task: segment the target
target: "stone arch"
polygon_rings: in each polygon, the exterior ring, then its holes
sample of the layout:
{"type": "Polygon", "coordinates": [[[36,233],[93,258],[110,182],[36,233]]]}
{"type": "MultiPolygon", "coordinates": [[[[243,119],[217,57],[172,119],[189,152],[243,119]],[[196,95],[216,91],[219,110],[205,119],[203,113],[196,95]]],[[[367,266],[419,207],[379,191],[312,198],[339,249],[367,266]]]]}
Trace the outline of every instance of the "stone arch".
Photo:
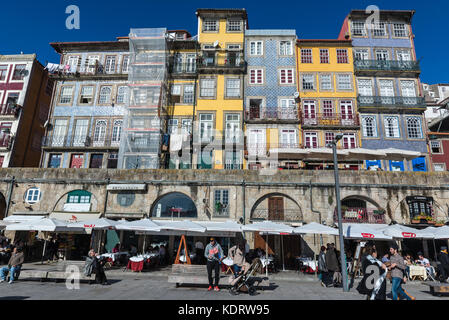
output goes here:
{"type": "MultiPolygon", "coordinates": [[[[432,203],[433,217],[436,222],[441,221],[445,222],[449,221],[449,206],[447,203],[446,206],[438,201],[436,197],[426,194],[416,195],[418,194],[413,194],[410,196],[427,197],[432,197],[433,199],[432,203]]],[[[410,211],[409,206],[407,202],[407,197],[405,197],[400,201],[398,202],[392,211],[394,215],[395,219],[400,217],[403,223],[410,224],[413,215],[410,211]]]]}
{"type": "Polygon", "coordinates": [[[295,222],[303,222],[303,215],[301,207],[295,199],[288,195],[283,193],[276,192],[272,192],[262,196],[255,202],[251,208],[250,215],[250,220],[270,220],[274,221],[295,222]],[[282,197],[282,207],[275,203],[281,200],[274,200],[282,197]],[[273,199],[271,206],[269,199],[273,199]],[[285,198],[289,201],[284,201],[285,198]],[[274,205],[275,207],[269,207],[274,205]]]}
{"type": "Polygon", "coordinates": [[[150,213],[152,218],[159,217],[163,218],[166,217],[172,217],[193,218],[198,218],[198,212],[197,207],[191,197],[186,194],[182,192],[175,191],[171,192],[165,193],[157,198],[153,203],[151,207],[150,213]]]}
{"type": "Polygon", "coordinates": [[[6,199],[2,193],[0,191],[0,220],[3,220],[5,218],[6,214],[6,199]]]}
{"type": "Polygon", "coordinates": [[[349,195],[341,199],[342,207],[344,202],[352,199],[362,201],[370,204],[378,209],[383,209],[377,202],[370,198],[362,195],[355,194],[353,195],[349,195]]]}
{"type": "Polygon", "coordinates": [[[89,191],[81,189],[75,189],[67,191],[66,191],[61,195],[57,198],[57,200],[52,208],[51,212],[58,211],[65,211],[64,208],[64,204],[68,202],[63,200],[67,198],[69,193],[73,192],[74,191],[81,191],[81,190],[89,193],[91,197],[90,199],[91,207],[89,211],[94,212],[100,211],[98,209],[99,202],[97,196],[93,193],[89,191]]]}
{"type": "MultiPolygon", "coordinates": [[[[377,202],[370,198],[362,195],[356,194],[352,194],[354,195],[349,195],[341,199],[342,217],[343,222],[354,223],[386,223],[386,210],[380,206],[377,202]]],[[[336,205],[334,208],[333,217],[334,222],[338,222],[337,211],[336,205]]]]}

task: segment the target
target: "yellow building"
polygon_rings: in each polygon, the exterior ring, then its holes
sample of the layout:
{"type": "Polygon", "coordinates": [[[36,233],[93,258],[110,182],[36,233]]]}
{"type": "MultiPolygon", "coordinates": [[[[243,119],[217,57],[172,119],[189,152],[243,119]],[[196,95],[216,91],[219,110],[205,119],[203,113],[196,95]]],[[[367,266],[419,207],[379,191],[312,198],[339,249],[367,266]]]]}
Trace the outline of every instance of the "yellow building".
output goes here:
{"type": "MultiPolygon", "coordinates": [[[[301,129],[301,147],[306,148],[322,148],[335,138],[336,133],[342,133],[343,137],[336,147],[346,149],[360,147],[361,143],[359,118],[357,110],[357,97],[354,73],[353,57],[351,40],[297,40],[298,90],[300,94],[301,105],[300,109],[301,129]]],[[[315,161],[308,159],[304,161],[307,168],[313,168],[317,166],[323,166],[323,161],[315,161]]],[[[348,166],[355,165],[347,163],[348,166]]]]}
{"type": "Polygon", "coordinates": [[[247,27],[247,14],[245,9],[198,9],[196,13],[198,18],[198,41],[200,48],[198,63],[198,84],[196,97],[197,101],[195,113],[193,162],[199,169],[236,169],[241,168],[243,153],[243,138],[241,134],[243,113],[243,79],[246,68],[243,52],[245,31],[247,27]],[[213,141],[214,147],[210,148],[213,141]]]}

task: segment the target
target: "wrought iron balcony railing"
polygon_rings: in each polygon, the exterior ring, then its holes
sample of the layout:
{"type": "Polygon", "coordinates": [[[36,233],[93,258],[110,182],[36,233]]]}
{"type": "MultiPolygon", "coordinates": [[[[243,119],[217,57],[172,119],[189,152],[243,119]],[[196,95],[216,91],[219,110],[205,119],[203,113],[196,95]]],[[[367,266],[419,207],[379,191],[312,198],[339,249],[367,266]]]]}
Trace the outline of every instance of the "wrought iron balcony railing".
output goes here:
{"type": "Polygon", "coordinates": [[[359,107],[374,107],[379,106],[390,107],[394,108],[395,107],[411,107],[415,108],[418,107],[422,108],[426,108],[425,101],[423,97],[388,96],[360,96],[360,94],[357,98],[359,107]]]}
{"type": "Polygon", "coordinates": [[[20,107],[17,104],[13,103],[9,103],[7,104],[1,104],[0,107],[0,115],[10,115],[17,116],[20,107]]]}
{"type": "Polygon", "coordinates": [[[238,53],[230,52],[226,53],[206,53],[202,56],[198,58],[198,69],[215,68],[225,68],[230,69],[234,68],[238,69],[242,69],[246,67],[246,62],[242,53],[238,53]]]}
{"type": "MultiPolygon", "coordinates": [[[[379,210],[362,208],[348,208],[342,207],[342,223],[365,223],[382,224],[386,223],[385,217],[385,213],[383,210],[379,210]]],[[[338,214],[336,210],[334,212],[334,221],[337,222],[338,220],[338,214]]]]}
{"type": "Polygon", "coordinates": [[[175,64],[171,65],[170,72],[175,74],[188,73],[188,74],[193,73],[191,74],[196,73],[197,70],[196,63],[173,63],[175,64]]]}
{"type": "Polygon", "coordinates": [[[298,112],[297,108],[280,108],[276,109],[253,109],[245,112],[245,120],[248,121],[299,121],[298,112]]]}
{"type": "Polygon", "coordinates": [[[312,126],[318,125],[325,126],[338,126],[342,127],[349,126],[347,127],[355,126],[359,126],[359,119],[358,114],[349,114],[323,113],[306,114],[302,113],[301,116],[301,123],[304,127],[309,125],[312,126]]]}
{"type": "Polygon", "coordinates": [[[420,67],[418,61],[408,61],[386,60],[355,60],[354,62],[355,70],[358,71],[403,71],[416,72],[420,72],[420,67]]]}
{"type": "Polygon", "coordinates": [[[109,147],[118,148],[120,144],[120,141],[108,139],[97,138],[89,136],[76,136],[67,138],[67,136],[46,136],[48,137],[43,137],[41,146],[46,147],[77,147],[96,148],[109,147]]]}
{"type": "Polygon", "coordinates": [[[13,138],[11,134],[7,134],[2,132],[0,132],[0,146],[1,148],[5,148],[9,149],[11,146],[13,139],[13,138]]]}
{"type": "Polygon", "coordinates": [[[251,220],[264,220],[277,221],[294,222],[298,222],[303,221],[303,216],[302,211],[295,209],[272,208],[274,209],[255,209],[251,215],[251,220]]]}

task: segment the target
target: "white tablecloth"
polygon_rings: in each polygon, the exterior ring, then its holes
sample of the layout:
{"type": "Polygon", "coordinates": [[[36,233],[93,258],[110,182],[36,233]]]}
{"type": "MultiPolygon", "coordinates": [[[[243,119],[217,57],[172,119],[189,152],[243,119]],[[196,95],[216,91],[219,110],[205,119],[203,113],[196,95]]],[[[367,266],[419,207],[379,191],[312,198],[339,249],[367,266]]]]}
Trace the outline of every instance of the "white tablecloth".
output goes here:
{"type": "Polygon", "coordinates": [[[134,256],[136,257],[131,257],[129,260],[133,262],[140,262],[144,260],[144,257],[140,256],[134,256]]]}
{"type": "Polygon", "coordinates": [[[226,265],[229,266],[232,266],[234,263],[232,259],[228,257],[224,259],[223,260],[222,262],[226,265]]]}
{"type": "Polygon", "coordinates": [[[142,255],[138,255],[144,258],[145,259],[149,259],[157,257],[159,257],[159,254],[157,253],[146,253],[142,255]]]}
{"type": "MultiPolygon", "coordinates": [[[[180,261],[182,262],[186,262],[186,258],[185,255],[181,255],[180,257],[180,261]]],[[[190,256],[190,259],[194,259],[196,256],[197,255],[193,253],[193,254],[188,255],[190,256]]]]}
{"type": "Polygon", "coordinates": [[[105,253],[99,256],[100,257],[111,258],[115,263],[115,260],[119,258],[119,256],[124,255],[129,255],[129,252],[119,252],[115,253],[105,253]]]}
{"type": "Polygon", "coordinates": [[[419,266],[411,265],[409,266],[410,270],[410,278],[417,276],[423,277],[424,280],[428,279],[427,278],[426,268],[423,266],[419,266]]]}
{"type": "Polygon", "coordinates": [[[265,267],[269,264],[273,262],[273,258],[271,258],[269,257],[268,259],[264,258],[260,258],[261,262],[262,262],[262,266],[265,267]]]}

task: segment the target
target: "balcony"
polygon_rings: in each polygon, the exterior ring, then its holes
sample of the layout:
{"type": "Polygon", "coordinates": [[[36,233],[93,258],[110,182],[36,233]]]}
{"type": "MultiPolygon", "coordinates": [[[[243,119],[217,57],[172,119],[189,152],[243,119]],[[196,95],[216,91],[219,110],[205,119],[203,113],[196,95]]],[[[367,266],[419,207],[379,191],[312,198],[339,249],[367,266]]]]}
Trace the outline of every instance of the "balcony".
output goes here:
{"type": "Polygon", "coordinates": [[[281,222],[303,222],[303,216],[300,210],[291,209],[275,208],[271,209],[255,209],[251,215],[251,220],[254,221],[267,220],[281,222]]]}
{"type": "Polygon", "coordinates": [[[278,122],[287,123],[293,123],[295,124],[300,122],[298,115],[298,110],[295,108],[281,108],[273,109],[265,110],[267,109],[250,108],[250,111],[245,111],[245,121],[248,123],[280,123],[278,122]]]}
{"type": "Polygon", "coordinates": [[[215,51],[208,51],[203,53],[203,56],[198,57],[198,71],[201,73],[231,73],[240,74],[245,72],[247,64],[245,60],[243,55],[239,52],[229,51],[225,53],[215,53],[215,51]]]}
{"type": "Polygon", "coordinates": [[[20,108],[17,104],[13,103],[9,103],[7,104],[1,104],[0,107],[0,116],[12,116],[17,117],[20,109],[18,108],[20,108]]]}
{"type": "Polygon", "coordinates": [[[5,133],[1,132],[0,133],[0,148],[5,148],[8,150],[10,150],[12,144],[13,138],[14,137],[10,134],[5,133]]]}
{"type": "Polygon", "coordinates": [[[323,127],[327,128],[329,127],[352,128],[360,126],[358,114],[351,114],[347,115],[337,114],[331,114],[318,113],[314,114],[301,114],[301,123],[303,127],[323,127]]]}
{"type": "Polygon", "coordinates": [[[99,139],[95,140],[93,137],[87,136],[76,136],[72,138],[67,139],[66,140],[67,136],[50,136],[46,137],[43,137],[41,146],[44,148],[89,148],[93,149],[98,148],[119,148],[120,141],[113,141],[110,139],[99,139]]]}
{"type": "Polygon", "coordinates": [[[425,101],[423,97],[411,97],[379,96],[360,96],[360,94],[357,98],[359,111],[376,111],[382,109],[393,111],[404,109],[415,109],[421,111],[426,110],[426,105],[425,101]]]}
{"type": "MultiPolygon", "coordinates": [[[[381,210],[370,209],[362,208],[354,208],[342,207],[342,223],[363,223],[382,224],[386,224],[385,215],[385,211],[381,210]]],[[[334,212],[334,221],[338,223],[338,215],[336,209],[334,212]]]]}
{"type": "Polygon", "coordinates": [[[174,63],[170,65],[170,73],[174,74],[175,75],[195,75],[197,71],[196,63],[174,63]]]}
{"type": "Polygon", "coordinates": [[[54,73],[49,73],[49,77],[58,80],[69,80],[79,78],[106,79],[123,79],[121,78],[128,79],[128,74],[121,71],[119,65],[112,71],[108,70],[101,64],[97,63],[96,65],[77,66],[74,73],[69,70],[59,71],[52,72],[54,73]]]}
{"type": "Polygon", "coordinates": [[[421,72],[419,64],[419,61],[408,61],[386,60],[355,60],[354,63],[355,70],[358,74],[367,72],[372,73],[394,72],[397,73],[419,73],[421,72]]]}

